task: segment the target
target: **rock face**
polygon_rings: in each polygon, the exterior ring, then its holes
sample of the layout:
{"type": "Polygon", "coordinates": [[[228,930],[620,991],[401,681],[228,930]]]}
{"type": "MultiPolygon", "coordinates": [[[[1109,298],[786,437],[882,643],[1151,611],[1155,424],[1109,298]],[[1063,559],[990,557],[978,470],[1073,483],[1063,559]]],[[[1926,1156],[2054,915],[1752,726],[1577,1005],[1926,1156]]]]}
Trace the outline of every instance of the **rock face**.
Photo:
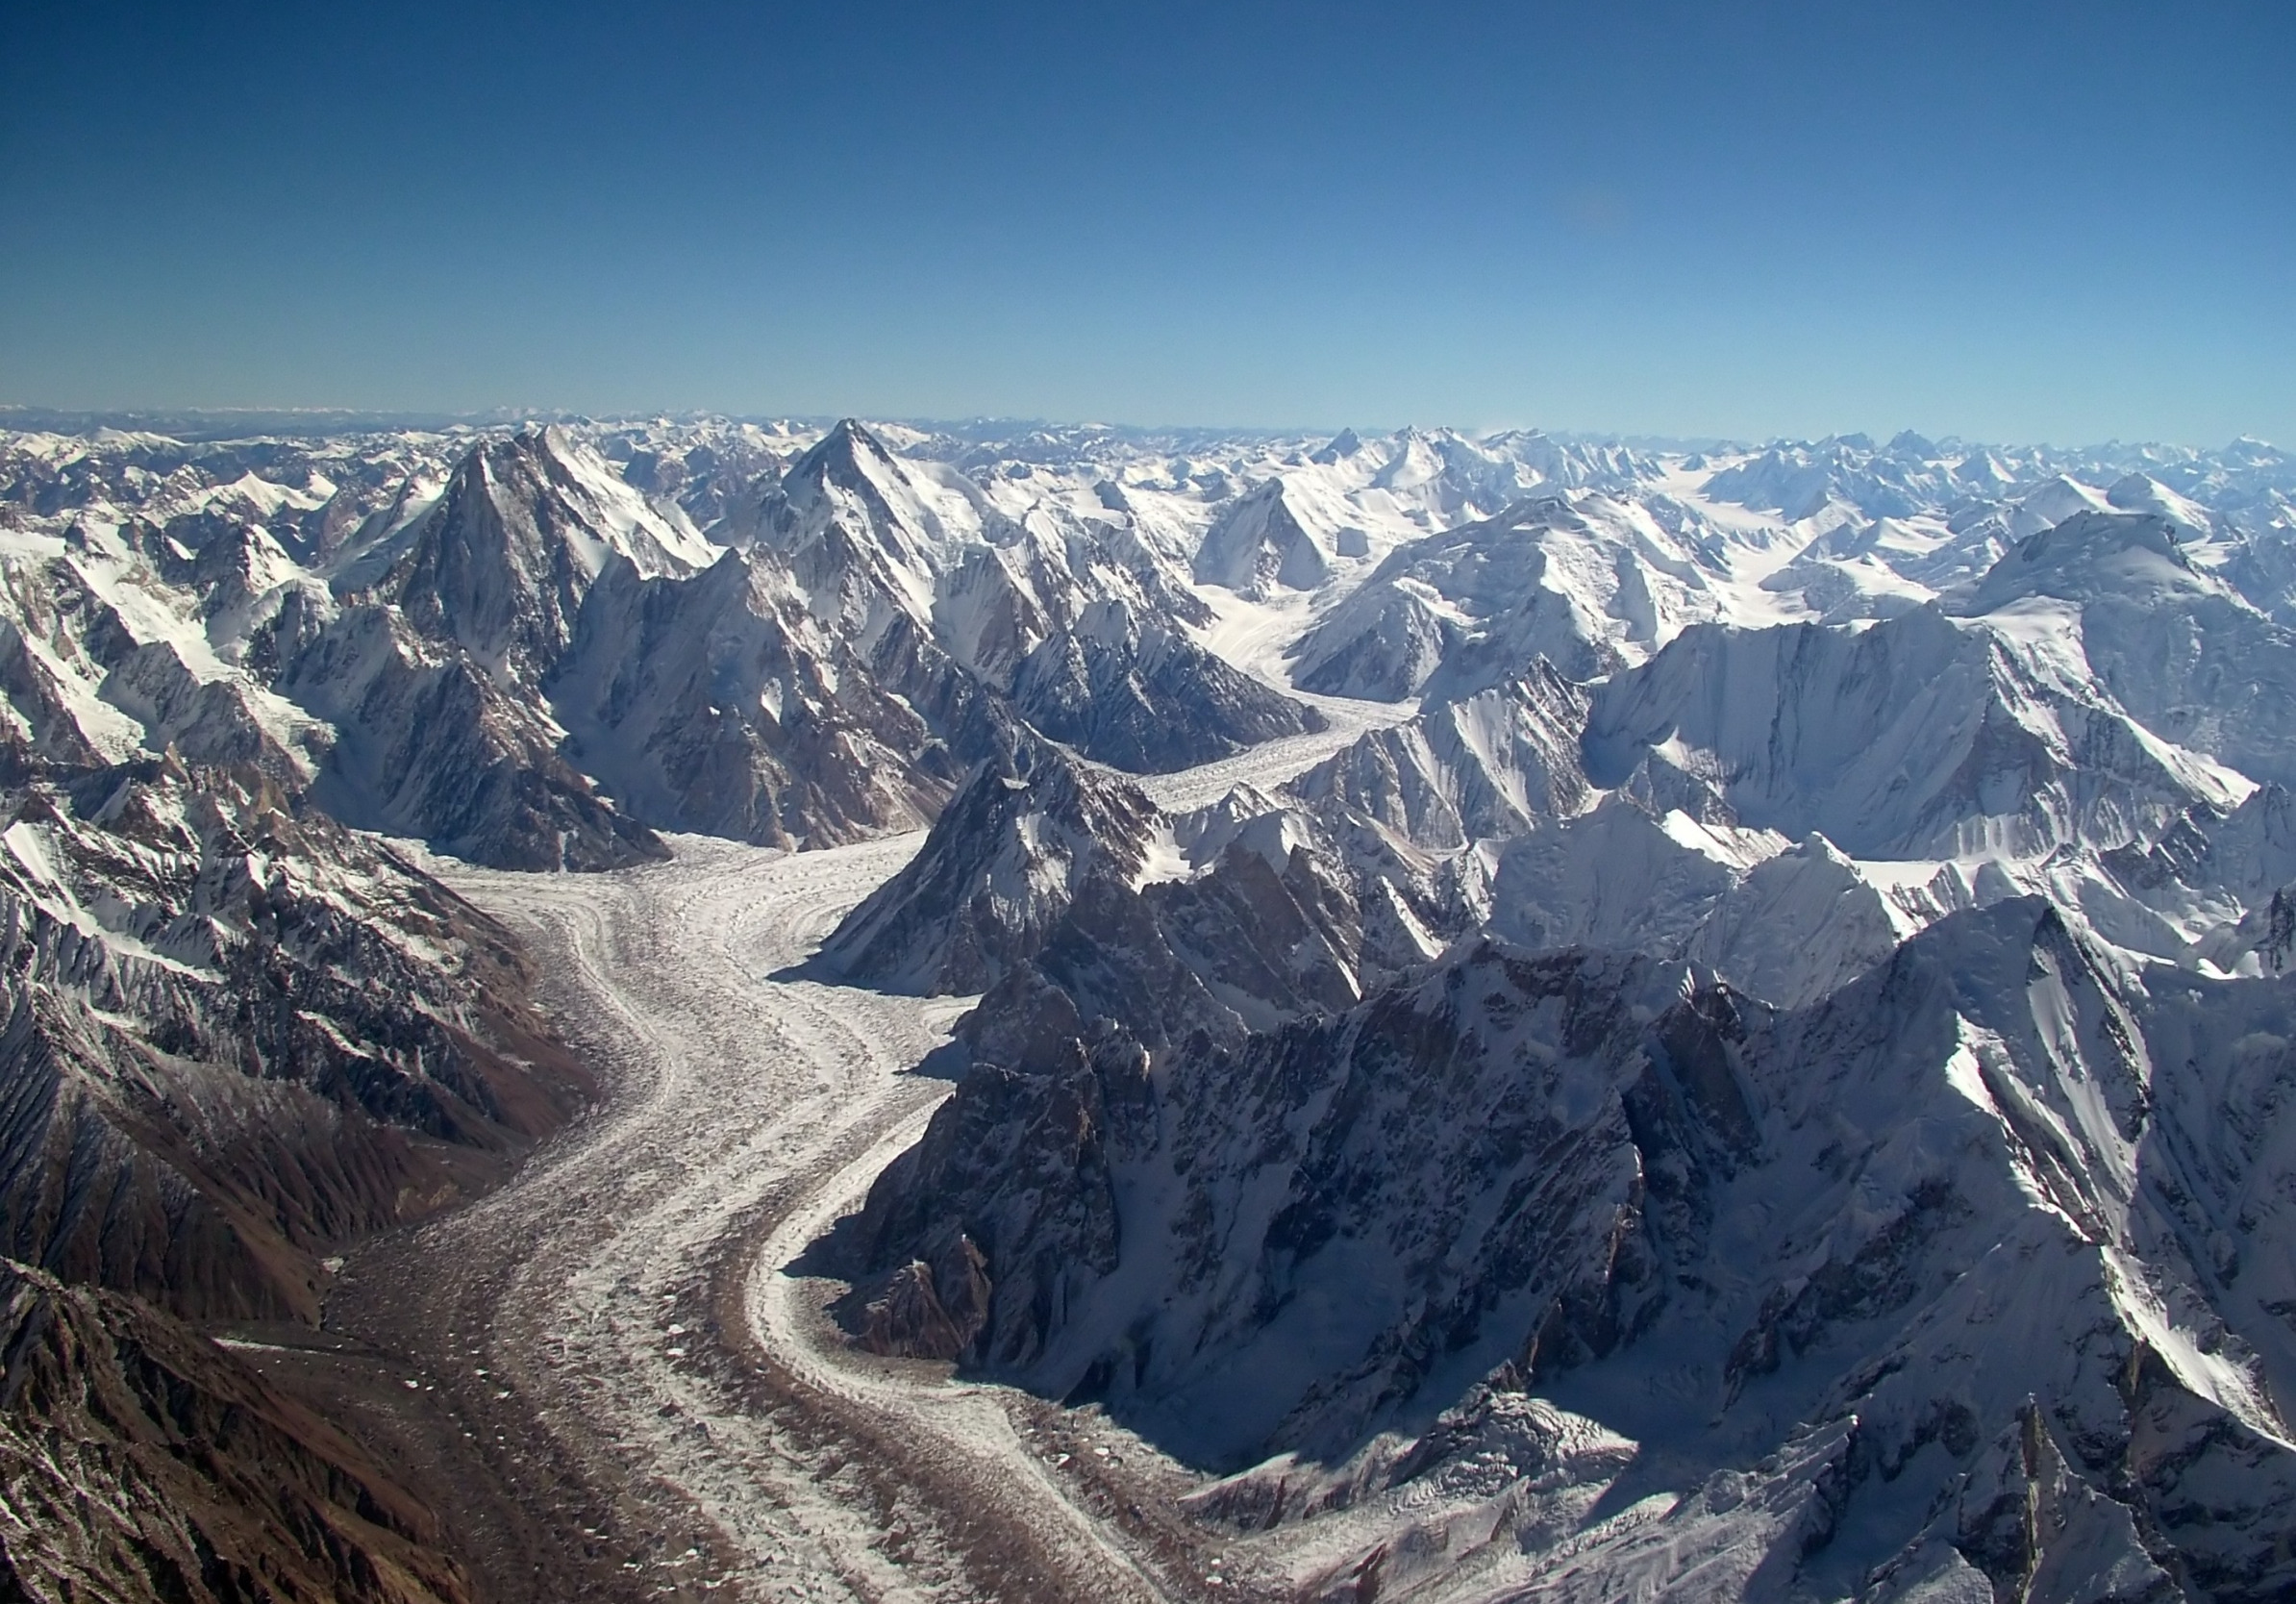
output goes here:
{"type": "Polygon", "coordinates": [[[138,460],[197,454],[171,441],[85,453],[62,474],[37,448],[19,453],[18,493],[58,511],[0,507],[13,530],[0,558],[0,676],[15,687],[30,739],[81,762],[169,748],[190,763],[255,765],[354,827],[416,837],[448,853],[499,867],[607,869],[662,857],[659,828],[714,833],[772,845],[826,845],[926,823],[975,762],[1010,763],[1031,721],[1100,760],[1143,770],[1182,766],[1320,725],[1320,715],[1230,666],[1186,635],[1214,616],[1187,585],[1172,529],[1098,499],[1088,512],[1056,497],[1008,514],[989,490],[943,462],[896,451],[852,421],[785,457],[740,429],[527,429],[459,442],[390,439],[358,462],[305,466],[302,491],[231,464],[228,483],[183,460],[160,482],[138,460]],[[686,503],[715,516],[705,537],[686,503]]]}
{"type": "Polygon", "coordinates": [[[1163,1054],[1197,1040],[1232,1042],[1297,1017],[1348,1007],[1371,985],[1431,956],[1431,930],[1457,926],[1457,900],[1435,871],[1418,884],[1393,864],[1385,876],[1356,868],[1310,818],[1273,810],[1251,818],[1226,840],[1196,842],[1190,873],[1128,891],[1113,876],[1089,877],[1022,964],[1013,965],[957,1028],[958,1042],[979,1063],[1036,1067],[1063,1062],[1115,1026],[1149,1053],[1163,1054]]]}
{"type": "Polygon", "coordinates": [[[1253,1038],[1235,1052],[1184,1053],[1154,1076],[1140,1054],[1102,1049],[1061,1075],[983,1075],[960,1093],[905,1172],[889,1173],[864,1222],[895,1241],[918,1200],[963,1201],[956,1213],[986,1256],[995,1290],[976,1353],[994,1366],[1061,1366],[1055,1390],[1124,1397],[1145,1391],[1219,1439],[1187,1441],[1186,1451],[1214,1457],[1351,1443],[1372,1399],[1413,1391],[1428,1359],[1474,1334],[1492,1288],[1519,1288],[1515,1346],[1539,1309],[1568,1295],[1598,1315],[1613,1256],[1609,1244],[1639,1190],[1632,1142],[1617,1096],[1584,1099],[1583,1125],[1551,1127],[1553,1102],[1514,1078],[1539,1048],[1508,1040],[1479,1052],[1463,1042],[1503,1014],[1556,1060],[1550,1074],[1608,1083],[1644,1047],[1636,1005],[1666,994],[1674,980],[1634,961],[1537,960],[1487,947],[1433,979],[1335,1015],[1253,1038]],[[1119,1238],[1169,1266],[1142,1305],[1099,1312],[1093,1296],[1119,1238]],[[1006,1145],[1004,1127],[1072,1134],[1078,1150],[1006,1145]],[[1490,1265],[1490,1289],[1444,1289],[1439,1266],[1490,1265]],[[1330,1376],[1361,1388],[1352,1403],[1321,1396],[1330,1376]],[[1512,1191],[1525,1201],[1494,1212],[1477,1200],[1512,1191]],[[1398,1214],[1393,1188],[1411,1190],[1417,1206],[1398,1214]],[[1140,1323],[1168,1291],[1185,1298],[1140,1323]],[[1150,1213],[1125,1211],[1124,1196],[1142,1198],[1150,1213]]]}
{"type": "Polygon", "coordinates": [[[984,764],[941,812],[917,857],[851,913],[823,946],[823,959],[850,980],[896,990],[955,995],[983,990],[1037,946],[1088,878],[1105,874],[1129,887],[1148,870],[1161,821],[1147,798],[1120,781],[1104,778],[1054,751],[1036,747],[1023,775],[1011,775],[984,764]]]}
{"type": "Polygon", "coordinates": [[[1219,585],[1250,598],[1263,599],[1278,589],[1313,590],[1331,577],[1337,545],[1335,536],[1311,529],[1312,515],[1306,522],[1287,497],[1285,482],[1280,477],[1271,479],[1235,502],[1207,534],[1195,561],[1194,575],[1200,583],[1219,585]]]}
{"type": "Polygon", "coordinates": [[[1200,1515],[1267,1538],[1309,1598],[2276,1598],[2290,1591],[2288,1335],[2280,1196],[2296,1003],[2285,975],[2296,817],[2275,781],[2277,624],[2177,543],[2196,514],[2101,512],[2082,487],[2041,485],[1958,533],[1911,499],[1901,526],[1834,525],[1786,593],[1845,620],[1767,626],[1718,619],[1728,552],[1686,518],[1628,584],[1616,559],[1639,520],[1569,505],[1398,547],[1371,581],[1323,613],[1307,644],[1428,704],[1416,718],[1367,734],[1285,789],[1162,820],[1145,873],[1086,872],[1017,948],[957,1032],[966,1078],[836,1241],[856,1278],[848,1324],[878,1351],[927,1353],[1059,1398],[1094,1401],[1188,1463],[1235,1472],[1195,1500],[1200,1515]],[[1576,642],[1575,675],[1525,645],[1576,642]],[[2255,708],[2236,733],[2191,710],[2255,708]]]}
{"type": "Polygon", "coordinates": [[[293,808],[260,777],[143,761],[14,790],[0,841],[0,931],[9,946],[0,1043],[0,1238],[8,1254],[76,1280],[117,1287],[194,1316],[315,1318],[329,1245],[405,1221],[483,1189],[588,1097],[592,1085],[528,1008],[526,964],[508,933],[378,844],[293,808]]]}
{"type": "MultiPolygon", "coordinates": [[[[2234,1093],[2206,1070],[2169,1075],[2154,1065],[2226,1064],[2195,1032],[2228,1042],[2296,1005],[2286,987],[2250,988],[2231,1017],[2220,994],[2137,995],[2040,901],[1951,916],[1865,977],[1797,1012],[1768,1011],[1690,971],[1640,957],[1478,944],[1351,1010],[1154,1062],[1116,1034],[1056,1067],[979,1069],[873,1192],[858,1237],[878,1261],[927,1262],[961,1235],[982,1259],[988,1306],[963,1358],[1060,1396],[1092,1396],[1188,1458],[1246,1465],[1279,1449],[1343,1461],[1378,1427],[1434,1433],[1418,1459],[1381,1471],[1397,1486],[1435,1472],[1450,1451],[1435,1416],[1485,1374],[1688,1465],[1761,1465],[1725,1499],[1719,1481],[1665,1518],[1823,1589],[1830,1579],[1966,1567],[1993,1583],[2086,1566],[2152,1586],[2174,1566],[2220,1597],[2266,1598],[2288,1586],[2287,1507],[2272,1491],[2296,1471],[2274,1404],[2296,1349],[2271,1315],[2281,1272],[2259,1264],[2253,1291],[2209,1235],[2223,1200],[2254,1195],[2278,1142],[2225,1144],[2221,1114],[2285,1093],[2284,1037],[2234,1093]],[[2214,1358],[2161,1339],[2170,1319],[2220,1331],[2214,1358]],[[1825,1501],[1777,1524],[1756,1516],[1798,1486],[1825,1501]],[[2062,1516],[2031,1522],[2033,1498],[2062,1516]]],[[[1602,1540],[1610,1564],[1650,1541],[1631,1529],[1602,1540]]],[[[2261,1244],[2273,1227],[2258,1215],[2238,1234],[2261,1244]]],[[[1581,1471],[1608,1486],[1616,1460],[1581,1471]]]]}
{"type": "Polygon", "coordinates": [[[960,763],[913,703],[882,690],[869,666],[814,622],[787,572],[767,551],[727,552],[698,580],[644,579],[632,564],[616,564],[592,587],[574,641],[552,682],[553,704],[567,731],[572,754],[630,811],[665,826],[773,845],[828,844],[927,823],[947,794],[960,763]]]}
{"type": "Polygon", "coordinates": [[[1166,773],[1229,757],[1263,741],[1327,728],[1324,715],[1245,675],[1172,628],[1143,619],[1121,602],[1103,602],[1086,610],[1073,629],[1046,639],[1022,660],[1013,675],[1012,705],[1036,729],[1099,762],[1135,773],[1166,773]]]}
{"type": "Polygon", "coordinates": [[[462,1604],[472,1596],[461,1569],[437,1552],[437,1517],[339,1433],[270,1390],[258,1374],[205,1338],[137,1300],[66,1284],[19,1263],[0,1259],[0,1489],[6,1492],[0,1544],[16,1597],[100,1598],[130,1604],[221,1604],[227,1600],[335,1599],[357,1604],[462,1604]]]}
{"type": "Polygon", "coordinates": [[[894,615],[929,616],[936,583],[969,539],[981,538],[990,512],[959,476],[936,473],[931,464],[904,464],[868,428],[845,419],[789,468],[766,517],[764,540],[786,559],[815,616],[866,650],[894,615]]]}
{"type": "Polygon", "coordinates": [[[664,855],[651,830],[617,814],[559,750],[560,732],[540,689],[568,647],[585,595],[611,561],[649,574],[685,576],[714,554],[680,514],[665,515],[563,431],[543,428],[479,446],[460,463],[439,500],[408,528],[343,561],[334,581],[342,613],[283,668],[282,689],[341,731],[319,795],[330,811],[358,825],[422,837],[454,853],[500,866],[602,868],[664,855]]]}
{"type": "Polygon", "coordinates": [[[611,559],[619,557],[644,576],[685,576],[707,564],[716,555],[680,514],[661,512],[562,429],[546,427],[478,446],[459,464],[440,502],[408,534],[405,549],[371,588],[424,635],[458,643],[498,677],[533,681],[544,675],[569,644],[584,597],[611,559]]]}
{"type": "Polygon", "coordinates": [[[516,953],[369,827],[502,865],[611,869],[665,850],[659,829],[802,848],[933,824],[921,852],[832,937],[821,962],[861,984],[978,997],[940,1062],[964,1081],[834,1243],[855,1279],[839,1316],[866,1348],[933,1357],[1107,1408],[1191,1462],[1235,1472],[1192,1502],[1281,1560],[1303,1599],[2255,1599],[2290,1595],[2289,1062],[2296,860],[2294,458],[2261,445],[2063,451],[1854,436],[1695,456],[1523,435],[1284,439],[1088,428],[785,428],[705,420],[292,441],[0,436],[0,931],[12,945],[0,1062],[0,1251],[197,1313],[309,1314],[324,1246],[481,1187],[583,1095],[524,1012],[516,953]],[[1285,686],[1408,705],[1307,772],[1172,812],[1104,768],[1184,769],[1318,724],[1285,686]]]}
{"type": "Polygon", "coordinates": [[[337,733],[327,766],[312,789],[316,803],[353,826],[424,839],[443,852],[493,866],[531,869],[605,869],[664,857],[668,851],[651,829],[618,812],[560,753],[557,721],[531,700],[506,689],[464,653],[419,638],[394,613],[380,607],[354,607],[328,625],[278,680],[282,691],[333,722],[337,733]]]}

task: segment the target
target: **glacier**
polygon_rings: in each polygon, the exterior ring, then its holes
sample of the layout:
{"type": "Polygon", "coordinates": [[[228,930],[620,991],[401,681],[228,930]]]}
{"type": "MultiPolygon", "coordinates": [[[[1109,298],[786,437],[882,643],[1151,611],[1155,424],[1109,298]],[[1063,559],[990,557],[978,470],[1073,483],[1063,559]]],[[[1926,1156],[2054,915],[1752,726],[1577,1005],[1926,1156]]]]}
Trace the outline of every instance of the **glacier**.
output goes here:
{"type": "MultiPolygon", "coordinates": [[[[551,1274],[454,1280],[438,1296],[509,1299],[483,1376],[515,1373],[563,1451],[602,1466],[633,1454],[718,1534],[693,1561],[745,1596],[969,1596],[1008,1555],[1012,1593],[1377,1599],[2265,1599],[2287,1595],[2296,1289],[2284,1208],[2296,1028],[2296,458],[2268,446],[2055,448],[1864,436],[1697,448],[1418,428],[1380,437],[693,417],[261,436],[81,427],[0,431],[0,888],[11,945],[0,1212],[17,1301],[88,1322],[323,1320],[390,1232],[464,1233],[475,1267],[549,1233],[551,1274]],[[708,1261],[753,1266],[738,1322],[653,1339],[628,1300],[708,1261]],[[823,1491],[809,1443],[865,1444],[923,1513],[904,1550],[859,1490],[823,1491]],[[700,957],[788,887],[820,880],[766,963],[700,957]],[[788,1377],[775,1426],[690,1368],[703,1349],[788,1377]],[[543,962],[602,908],[645,924],[627,961],[543,962]],[[584,1376],[627,1371],[611,1411],[586,1409],[584,1376]],[[614,1134],[663,1156],[617,1179],[614,1134]],[[968,1525],[961,1492],[1014,1486],[968,1525]],[[628,1219],[582,1213],[623,1187],[628,1219]]],[[[350,1469],[397,1514],[359,1539],[451,1597],[459,1576],[403,1556],[454,1533],[330,1438],[268,1456],[350,1469]]],[[[8,1426],[73,1443],[87,1478],[109,1428],[49,1406],[8,1426]]],[[[216,1395],[255,1397],[238,1349],[170,1363],[216,1395]]],[[[212,1488],[170,1481],[189,1532],[223,1529],[212,1488]]]]}

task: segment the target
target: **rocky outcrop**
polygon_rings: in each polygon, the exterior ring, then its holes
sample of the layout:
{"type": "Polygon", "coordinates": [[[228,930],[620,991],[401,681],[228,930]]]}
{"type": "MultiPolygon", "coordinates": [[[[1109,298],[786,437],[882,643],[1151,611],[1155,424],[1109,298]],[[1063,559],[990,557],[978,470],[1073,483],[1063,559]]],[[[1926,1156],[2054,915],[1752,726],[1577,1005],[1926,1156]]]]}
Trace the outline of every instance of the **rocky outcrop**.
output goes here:
{"type": "Polygon", "coordinates": [[[315,1317],[330,1246],[418,1216],[484,1188],[582,1104],[591,1084],[529,1009],[526,963],[510,935],[414,868],[320,816],[303,815],[254,772],[190,771],[157,761],[90,772],[67,789],[38,782],[13,797],[0,843],[0,937],[8,947],[0,1044],[0,1250],[70,1278],[127,1290],[192,1316],[315,1317]]]}
{"type": "Polygon", "coordinates": [[[619,558],[644,575],[685,575],[716,556],[674,508],[666,513],[618,477],[597,455],[558,427],[533,429],[477,446],[459,464],[440,502],[411,531],[405,552],[371,589],[426,637],[458,644],[495,676],[537,682],[569,644],[583,599],[611,558],[619,558]]]}
{"type": "Polygon", "coordinates": [[[1029,748],[1018,775],[983,764],[944,808],[915,858],[849,915],[822,946],[822,961],[852,981],[897,990],[955,995],[983,990],[1036,950],[1082,887],[1104,875],[1129,887],[1148,868],[1161,821],[1153,806],[1130,785],[1098,774],[1050,749],[1029,748]]]}
{"type": "MultiPolygon", "coordinates": [[[[1494,1499],[1481,1530],[1511,1553],[1554,1541],[1556,1511],[1587,1507],[1622,1475],[1622,1455],[1564,1456],[1569,1437],[1638,1443],[1676,1496],[1663,1525],[1587,1526],[1572,1563],[1589,1572],[1666,1575],[1725,1551],[1820,1591],[1962,1573],[2034,1596],[2153,1596],[2179,1575],[2218,1598],[2263,1599],[2289,1585],[2286,1483],[2296,1470],[2274,1402],[2291,1359],[2262,1189],[2284,1168],[2289,986],[2239,981],[2131,993],[2111,962],[2037,899],[1950,917],[1815,1005],[1781,1014],[1654,959],[1479,943],[1350,1011],[1152,1061],[1121,1032],[1076,1038],[1065,1061],[978,1065],[921,1142],[880,1180],[853,1238],[869,1265],[903,1265],[961,1233],[983,1256],[989,1309],[962,1362],[1063,1397],[1094,1397],[1184,1457],[1217,1466],[1296,1449],[1254,1476],[1289,1476],[1306,1510],[1394,1487],[1397,1519],[1494,1499]],[[1482,1435],[1500,1398],[1531,1387],[1560,1414],[1536,1433],[1482,1435]],[[1478,1376],[1492,1388],[1466,1415],[1436,1416],[1478,1376]],[[2225,1044],[2261,1039],[2234,1075],[2225,1044]],[[1421,1440],[1399,1457],[1383,1428],[1421,1440]]],[[[1226,1494],[1233,1518],[1258,1498],[1248,1480],[1226,1494]]]]}
{"type": "Polygon", "coordinates": [[[1086,609],[1073,629],[1045,639],[1023,659],[1012,676],[1012,705],[1036,730],[1100,763],[1134,773],[1169,772],[1228,757],[1264,741],[1326,728],[1322,714],[1246,676],[1171,627],[1142,618],[1120,602],[1104,602],[1086,609]]]}
{"type": "Polygon", "coordinates": [[[365,606],[347,609],[300,655],[278,683],[282,691],[333,723],[338,734],[312,794],[332,815],[357,827],[427,840],[442,852],[492,867],[603,870],[664,857],[668,850],[652,830],[614,808],[559,751],[560,732],[544,708],[497,681],[464,652],[418,637],[389,609],[365,606]]]}
{"type": "Polygon", "coordinates": [[[17,1598],[101,1598],[126,1604],[215,1604],[328,1599],[349,1604],[462,1604],[473,1596],[462,1568],[438,1551],[438,1517],[344,1436],[270,1389],[255,1371],[199,1334],[131,1297],[66,1284],[20,1263],[0,1262],[0,1577],[17,1598]]]}
{"type": "Polygon", "coordinates": [[[1300,1445],[1327,1453],[1368,1424],[1377,1399],[1414,1392],[1433,1358],[1476,1336],[1497,1300],[1509,1304],[1510,1341],[1484,1369],[1541,1336],[1551,1367],[1567,1353],[1609,1350],[1635,1316],[1612,1306],[1618,1284],[1656,1276],[1623,1267],[1616,1233],[1635,1230],[1642,1187],[1624,1105],[1615,1098],[1586,1100],[1575,1116],[1515,1079],[1530,1048],[1486,1040],[1499,1015],[1557,1055],[1544,1076],[1628,1075],[1648,1029],[1635,1005],[1672,983],[1653,970],[1570,958],[1539,962],[1485,947],[1423,985],[1225,1047],[1181,1052],[1150,1077],[1145,1055],[1110,1045],[1031,1072],[982,1066],[936,1119],[935,1134],[872,1194],[862,1235],[887,1243],[958,1222],[982,1248],[995,1291],[970,1359],[1072,1396],[1081,1391],[1151,1410],[1193,1454],[1221,1458],[1300,1445]],[[1144,1304],[1104,1288],[1120,1264],[1156,1266],[1144,1304]]]}
{"type": "Polygon", "coordinates": [[[979,1248],[960,1231],[943,1245],[933,1262],[915,1258],[864,1290],[860,1345],[875,1353],[947,1361],[956,1359],[970,1345],[988,1316],[991,1290],[979,1248]]]}
{"type": "Polygon", "coordinates": [[[729,552],[696,580],[642,579],[632,565],[618,563],[592,588],[572,646],[550,683],[552,705],[569,734],[568,753],[610,790],[621,808],[663,826],[779,846],[828,845],[929,822],[961,766],[915,704],[883,689],[868,666],[814,622],[786,571],[769,552],[729,552]]]}

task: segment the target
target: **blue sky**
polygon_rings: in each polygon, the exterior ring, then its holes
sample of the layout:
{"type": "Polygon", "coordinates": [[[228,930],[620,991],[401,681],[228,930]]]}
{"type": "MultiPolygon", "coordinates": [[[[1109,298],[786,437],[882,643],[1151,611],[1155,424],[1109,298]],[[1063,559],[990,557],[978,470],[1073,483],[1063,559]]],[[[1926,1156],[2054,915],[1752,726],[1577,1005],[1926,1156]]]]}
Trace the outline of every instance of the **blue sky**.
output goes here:
{"type": "Polygon", "coordinates": [[[0,7],[0,400],[66,407],[304,406],[1031,416],[1253,425],[1431,422],[1739,437],[1902,428],[2014,439],[2296,438],[2296,4],[1953,4],[1084,5],[107,4],[0,7]]]}

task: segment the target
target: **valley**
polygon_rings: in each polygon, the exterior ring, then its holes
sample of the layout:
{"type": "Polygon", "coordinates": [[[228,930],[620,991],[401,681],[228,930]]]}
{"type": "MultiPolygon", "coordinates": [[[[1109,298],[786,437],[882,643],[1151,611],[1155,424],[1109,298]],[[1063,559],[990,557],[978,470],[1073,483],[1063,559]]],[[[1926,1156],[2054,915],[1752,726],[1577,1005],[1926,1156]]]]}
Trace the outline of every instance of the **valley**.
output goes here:
{"type": "Polygon", "coordinates": [[[55,1519],[0,1542],[39,1584],[172,1599],[289,1574],[379,1604],[500,1599],[1569,1601],[2261,1601],[2296,1584],[2290,1562],[2296,908],[2296,461],[2262,444],[2077,451],[1857,437],[1710,449],[1415,429],[1374,438],[661,419],[252,439],[16,432],[0,451],[0,906],[9,920],[0,1223],[36,1387],[0,1426],[0,1476],[55,1519]]]}
{"type": "MultiPolygon", "coordinates": [[[[509,1596],[545,1597],[569,1584],[639,1597],[777,1599],[1194,1597],[1202,1540],[1175,1521],[1104,1516],[1089,1490],[1050,1464],[1077,1435],[1054,1410],[1011,1390],[953,1381],[944,1366],[857,1355],[820,1315],[821,1287],[787,1270],[915,1135],[949,1086],[911,1074],[965,1001],[905,999],[786,977],[847,910],[916,849],[910,838],[795,856],[686,837],[673,863],[576,879],[445,870],[450,885],[524,933],[555,975],[554,1013],[613,1076],[606,1103],[498,1194],[408,1237],[353,1255],[329,1322],[400,1354],[423,1354],[430,1382],[469,1400],[469,1419],[512,1421],[484,1472],[544,1508],[577,1486],[591,1495],[592,1564],[499,1578],[509,1596]]],[[[1103,1469],[1110,1501],[1140,1494],[1103,1469]]]]}

